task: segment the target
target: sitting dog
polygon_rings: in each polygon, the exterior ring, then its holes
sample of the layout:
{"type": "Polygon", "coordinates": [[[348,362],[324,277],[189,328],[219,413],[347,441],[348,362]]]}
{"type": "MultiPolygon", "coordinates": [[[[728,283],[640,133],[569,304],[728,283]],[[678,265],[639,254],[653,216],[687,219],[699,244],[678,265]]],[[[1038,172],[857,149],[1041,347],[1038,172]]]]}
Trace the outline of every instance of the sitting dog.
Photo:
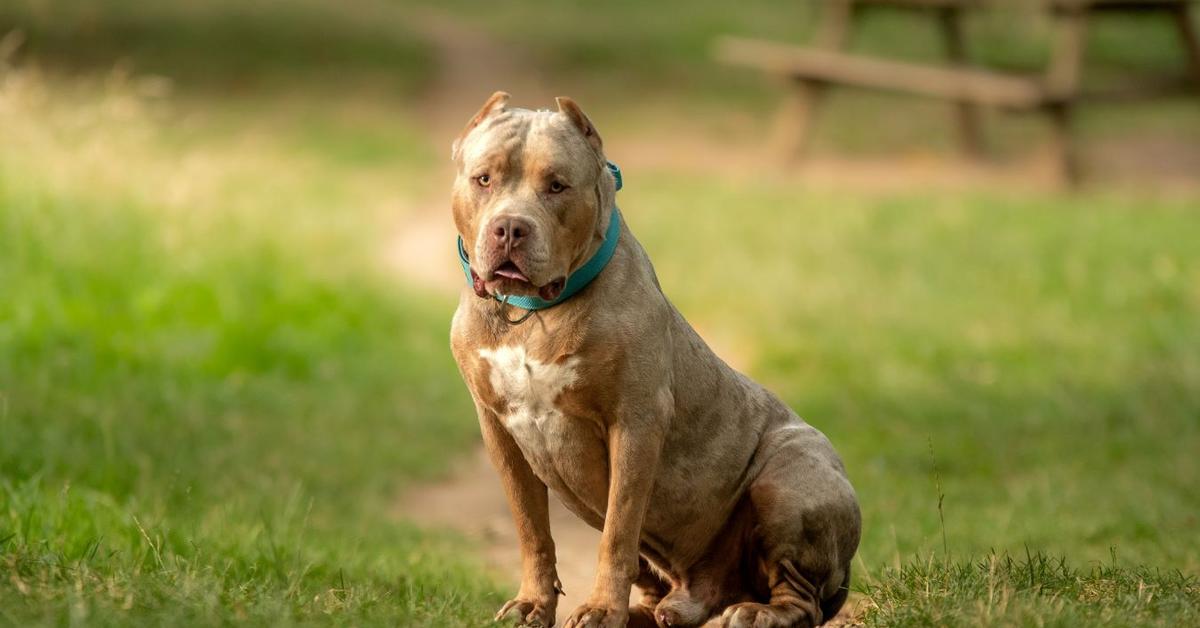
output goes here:
{"type": "Polygon", "coordinates": [[[772,394],[719,359],[662,293],[650,261],[614,204],[621,172],[606,161],[600,136],[580,107],[569,98],[557,98],[558,111],[535,111],[509,107],[509,94],[496,92],[468,124],[451,148],[457,171],[452,196],[453,219],[460,237],[459,254],[467,281],[452,323],[452,351],[475,403],[485,445],[503,483],[518,532],[523,567],[519,591],[496,615],[526,626],[554,626],[559,590],[554,543],[548,521],[548,488],[581,519],[602,532],[595,588],[567,618],[567,628],[625,626],[628,622],[664,626],[779,627],[814,626],[833,616],[845,601],[862,524],[857,500],[840,459],[825,436],[802,420],[772,394]],[[629,597],[634,583],[644,593],[640,603],[630,608],[629,597]]]}

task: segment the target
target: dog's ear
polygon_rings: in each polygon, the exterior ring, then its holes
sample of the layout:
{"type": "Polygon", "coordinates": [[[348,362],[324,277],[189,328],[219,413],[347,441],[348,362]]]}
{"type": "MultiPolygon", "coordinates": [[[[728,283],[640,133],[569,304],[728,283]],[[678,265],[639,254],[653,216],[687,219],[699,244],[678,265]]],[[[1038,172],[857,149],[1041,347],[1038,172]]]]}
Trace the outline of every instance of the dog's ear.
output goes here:
{"type": "Polygon", "coordinates": [[[592,147],[596,150],[598,154],[602,152],[602,141],[594,126],[586,115],[575,101],[568,97],[557,97],[556,100],[560,113],[565,114],[584,136],[592,147]]]}
{"type": "Polygon", "coordinates": [[[495,91],[467,124],[457,138],[452,142],[451,160],[458,160],[462,142],[470,132],[490,116],[506,108],[511,95],[503,91],[495,91]]]}

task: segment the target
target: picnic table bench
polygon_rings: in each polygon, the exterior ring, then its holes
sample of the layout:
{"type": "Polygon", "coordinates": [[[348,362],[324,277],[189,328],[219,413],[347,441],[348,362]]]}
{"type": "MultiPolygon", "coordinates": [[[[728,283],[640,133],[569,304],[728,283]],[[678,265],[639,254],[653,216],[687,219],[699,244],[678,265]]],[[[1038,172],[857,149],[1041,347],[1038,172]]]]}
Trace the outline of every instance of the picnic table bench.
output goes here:
{"type": "Polygon", "coordinates": [[[791,79],[795,88],[779,119],[786,126],[780,131],[790,155],[799,155],[807,143],[815,114],[828,86],[836,84],[914,94],[955,102],[960,141],[967,155],[978,156],[983,152],[981,107],[1004,110],[1041,112],[1053,122],[1055,155],[1065,179],[1074,184],[1080,177],[1079,159],[1072,133],[1072,113],[1079,102],[1115,101],[1149,98],[1188,91],[1200,92],[1200,37],[1191,16],[1192,0],[1040,0],[1053,21],[1053,40],[1049,64],[1041,75],[1005,73],[974,66],[968,60],[964,16],[967,11],[995,3],[999,0],[825,0],[825,10],[812,45],[803,47],[785,43],[733,37],[718,39],[716,57],[725,62],[753,67],[791,79]],[[1137,81],[1101,90],[1086,91],[1081,85],[1088,21],[1098,14],[1157,14],[1174,21],[1187,64],[1186,70],[1176,75],[1142,77],[1137,81]],[[853,26],[869,10],[884,7],[927,12],[937,19],[948,63],[944,65],[921,64],[852,53],[845,50],[853,26]]]}

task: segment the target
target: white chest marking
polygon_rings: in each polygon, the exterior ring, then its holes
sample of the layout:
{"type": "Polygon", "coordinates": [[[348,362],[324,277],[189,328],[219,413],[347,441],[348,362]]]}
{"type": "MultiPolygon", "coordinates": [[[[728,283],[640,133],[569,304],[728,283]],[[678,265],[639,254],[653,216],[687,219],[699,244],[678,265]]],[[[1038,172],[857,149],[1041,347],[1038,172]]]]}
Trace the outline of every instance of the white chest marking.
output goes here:
{"type": "Polygon", "coordinates": [[[572,357],[558,364],[541,362],[527,356],[524,347],[512,346],[480,350],[479,355],[490,364],[489,380],[495,394],[501,396],[508,405],[508,414],[503,417],[505,423],[516,436],[531,435],[530,430],[542,433],[548,420],[562,418],[562,413],[555,405],[555,400],[562,391],[575,383],[578,358],[572,357]]]}

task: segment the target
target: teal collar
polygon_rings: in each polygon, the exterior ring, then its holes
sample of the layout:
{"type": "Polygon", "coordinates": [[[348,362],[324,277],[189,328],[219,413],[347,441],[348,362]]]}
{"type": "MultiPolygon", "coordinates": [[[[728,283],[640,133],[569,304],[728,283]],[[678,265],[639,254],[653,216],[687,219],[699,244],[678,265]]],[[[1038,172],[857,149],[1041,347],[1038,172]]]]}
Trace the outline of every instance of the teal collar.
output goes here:
{"type": "MultiPolygon", "coordinates": [[[[568,277],[561,293],[555,299],[548,301],[536,296],[519,296],[493,295],[496,300],[530,311],[542,310],[558,304],[572,297],[593,281],[608,264],[616,250],[620,232],[619,212],[614,204],[603,242],[599,249],[587,262],[568,277]]],[[[469,260],[462,238],[458,237],[457,247],[461,265],[465,275],[468,286],[473,285],[469,260]]],[[[621,170],[613,163],[607,161],[607,167],[615,178],[617,191],[623,187],[621,170]]]]}

